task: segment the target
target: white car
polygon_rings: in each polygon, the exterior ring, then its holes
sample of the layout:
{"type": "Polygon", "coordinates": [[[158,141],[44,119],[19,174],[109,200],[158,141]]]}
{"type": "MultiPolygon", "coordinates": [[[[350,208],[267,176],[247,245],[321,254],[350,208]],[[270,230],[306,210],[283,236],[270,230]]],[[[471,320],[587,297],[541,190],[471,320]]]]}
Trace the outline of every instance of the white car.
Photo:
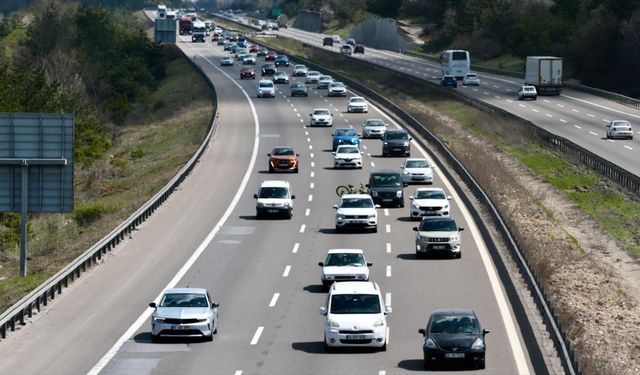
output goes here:
{"type": "Polygon", "coordinates": [[[322,77],[322,74],[320,72],[316,71],[308,71],[305,82],[308,83],[317,83],[321,75],[322,77]]]}
{"type": "Polygon", "coordinates": [[[375,282],[365,281],[346,281],[348,282],[335,283],[331,286],[327,299],[326,306],[320,307],[320,314],[325,316],[324,331],[324,340],[325,350],[329,351],[337,347],[373,347],[385,352],[387,348],[388,325],[385,317],[393,312],[390,306],[385,306],[380,288],[375,282]]]}
{"type": "Polygon", "coordinates": [[[349,100],[347,107],[347,112],[351,113],[352,112],[362,112],[367,113],[368,111],[368,104],[365,98],[356,96],[357,97],[351,97],[349,100]]]}
{"type": "Polygon", "coordinates": [[[293,69],[293,75],[296,76],[304,76],[306,77],[308,73],[308,69],[305,65],[297,64],[299,65],[295,65],[293,69]]]}
{"type": "Polygon", "coordinates": [[[310,126],[332,126],[332,122],[333,118],[331,113],[330,113],[329,109],[323,108],[315,108],[313,112],[309,114],[310,118],[310,126]]]}
{"type": "Polygon", "coordinates": [[[249,56],[244,57],[242,63],[244,65],[256,65],[256,57],[252,55],[247,55],[249,56]]]}
{"type": "Polygon", "coordinates": [[[377,213],[376,208],[380,206],[375,205],[370,195],[366,194],[345,194],[340,199],[339,204],[333,206],[336,211],[335,222],[335,229],[338,234],[345,229],[352,228],[368,229],[375,233],[377,230],[377,213]]]}
{"type": "Polygon", "coordinates": [[[346,96],[347,90],[346,91],[346,86],[341,82],[332,82],[329,87],[328,94],[328,96],[332,97],[333,96],[346,96]]]}
{"type": "Polygon", "coordinates": [[[430,184],[433,183],[433,171],[431,166],[426,159],[418,158],[412,158],[410,159],[406,159],[401,168],[403,171],[402,175],[404,183],[426,183],[430,184]]]}
{"type": "Polygon", "coordinates": [[[321,279],[323,287],[326,291],[333,282],[342,281],[369,281],[369,268],[373,263],[366,263],[363,250],[359,249],[331,249],[328,252],[324,262],[319,262],[318,265],[322,268],[321,279]]]}
{"type": "Polygon", "coordinates": [[[317,88],[320,89],[328,89],[329,87],[334,81],[332,77],[327,75],[320,76],[317,82],[317,88]]]}
{"type": "Polygon", "coordinates": [[[468,86],[472,85],[479,86],[480,84],[480,80],[477,74],[475,73],[466,73],[463,79],[463,85],[468,86]]]}
{"type": "Polygon", "coordinates": [[[616,138],[622,138],[633,139],[633,130],[630,123],[624,120],[613,120],[615,121],[610,121],[606,127],[606,135],[607,139],[616,138]]]}
{"type": "Polygon", "coordinates": [[[275,98],[275,86],[273,81],[269,80],[260,80],[258,84],[257,91],[257,96],[258,98],[267,97],[275,98]]]}
{"type": "Polygon", "coordinates": [[[532,99],[533,100],[537,100],[537,92],[535,86],[528,85],[524,85],[523,84],[517,93],[518,97],[518,100],[522,100],[528,98],[532,99]]]}
{"type": "Polygon", "coordinates": [[[152,302],[148,305],[154,309],[151,319],[151,337],[153,342],[162,337],[202,337],[212,341],[213,334],[217,333],[218,319],[218,304],[211,299],[206,289],[200,288],[172,288],[165,291],[159,303],[152,302]]]}
{"type": "Polygon", "coordinates": [[[340,47],[340,53],[344,55],[352,55],[352,53],[353,49],[351,45],[347,44],[345,44],[340,47]]]}
{"type": "Polygon", "coordinates": [[[462,227],[458,227],[454,219],[450,217],[424,217],[421,221],[418,227],[412,228],[416,233],[415,243],[416,251],[416,257],[420,257],[432,254],[447,254],[459,259],[461,258],[461,237],[460,232],[465,229],[462,227]]]}
{"type": "Polygon", "coordinates": [[[387,130],[388,125],[381,119],[366,119],[362,126],[362,138],[382,138],[387,130]]]}
{"type": "Polygon", "coordinates": [[[341,43],[341,39],[339,35],[332,35],[333,43],[336,44],[337,44],[341,43]]]}
{"type": "Polygon", "coordinates": [[[290,185],[288,181],[276,180],[271,180],[269,181],[264,181],[260,186],[258,194],[254,194],[254,199],[256,199],[256,217],[261,218],[268,215],[283,216],[288,219],[291,219],[293,208],[293,200],[296,196],[292,194],[290,185]]]}
{"type": "Polygon", "coordinates": [[[359,149],[357,145],[339,145],[333,153],[334,157],[334,168],[349,168],[347,167],[362,169],[362,153],[359,149]]]}
{"type": "Polygon", "coordinates": [[[449,200],[451,200],[451,196],[446,195],[443,189],[439,188],[418,188],[413,196],[410,196],[410,215],[411,219],[419,219],[426,216],[441,216],[448,217],[450,214],[450,209],[449,200]]]}

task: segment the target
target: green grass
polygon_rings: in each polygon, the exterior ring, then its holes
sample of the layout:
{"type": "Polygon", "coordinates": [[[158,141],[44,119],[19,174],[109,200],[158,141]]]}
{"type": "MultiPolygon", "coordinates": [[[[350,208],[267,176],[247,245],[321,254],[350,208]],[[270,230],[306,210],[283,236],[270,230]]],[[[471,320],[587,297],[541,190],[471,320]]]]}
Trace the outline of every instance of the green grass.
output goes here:
{"type": "Polygon", "coordinates": [[[510,56],[500,56],[495,58],[487,60],[473,61],[473,64],[499,69],[506,70],[510,70],[515,71],[522,72],[525,66],[525,60],[518,58],[510,56]]]}
{"type": "MultiPolygon", "coordinates": [[[[8,278],[0,283],[0,309],[4,310],[66,265],[125,219],[164,186],[191,157],[205,136],[213,109],[207,85],[183,58],[169,62],[167,77],[146,102],[137,104],[133,115],[128,118],[124,126],[119,126],[113,144],[106,157],[86,167],[76,165],[74,173],[75,193],[75,212],[67,214],[31,214],[29,221],[29,276],[25,278],[18,277],[17,243],[7,245],[6,240],[0,243],[0,276],[8,278]]],[[[0,238],[11,238],[12,231],[0,225],[0,238]]]]}

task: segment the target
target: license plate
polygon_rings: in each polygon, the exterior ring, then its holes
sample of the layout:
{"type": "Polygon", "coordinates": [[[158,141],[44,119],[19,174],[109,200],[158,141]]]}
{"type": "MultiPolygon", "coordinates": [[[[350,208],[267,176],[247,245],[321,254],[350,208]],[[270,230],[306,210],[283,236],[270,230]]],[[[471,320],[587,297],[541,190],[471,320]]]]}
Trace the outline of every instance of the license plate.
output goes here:
{"type": "Polygon", "coordinates": [[[386,198],[381,200],[384,202],[390,202],[394,200],[390,198],[386,198]]]}
{"type": "Polygon", "coordinates": [[[346,338],[348,340],[365,340],[367,338],[366,335],[347,335],[346,338]]]}
{"type": "Polygon", "coordinates": [[[463,358],[465,357],[465,353],[445,353],[445,358],[463,358]]]}
{"type": "Polygon", "coordinates": [[[272,213],[276,213],[279,211],[276,209],[268,209],[267,212],[272,213]]]}
{"type": "Polygon", "coordinates": [[[393,148],[392,150],[396,152],[398,152],[402,150],[399,148],[393,148]]]}
{"type": "Polygon", "coordinates": [[[445,249],[447,247],[443,245],[435,245],[431,247],[434,249],[437,250],[445,249]]]}
{"type": "Polygon", "coordinates": [[[186,327],[179,325],[173,325],[172,328],[174,330],[181,330],[186,329],[186,327]]]}
{"type": "Polygon", "coordinates": [[[352,222],[352,223],[357,224],[366,224],[367,222],[363,220],[355,220],[353,221],[352,222]]]}

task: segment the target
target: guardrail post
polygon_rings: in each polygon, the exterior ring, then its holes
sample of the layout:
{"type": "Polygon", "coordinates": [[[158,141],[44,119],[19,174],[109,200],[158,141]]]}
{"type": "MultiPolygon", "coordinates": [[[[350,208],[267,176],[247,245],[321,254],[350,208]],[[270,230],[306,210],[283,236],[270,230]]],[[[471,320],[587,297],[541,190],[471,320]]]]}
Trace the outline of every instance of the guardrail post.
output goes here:
{"type": "Polygon", "coordinates": [[[6,337],[6,325],[4,324],[3,323],[0,327],[0,338],[5,339],[6,337]]]}

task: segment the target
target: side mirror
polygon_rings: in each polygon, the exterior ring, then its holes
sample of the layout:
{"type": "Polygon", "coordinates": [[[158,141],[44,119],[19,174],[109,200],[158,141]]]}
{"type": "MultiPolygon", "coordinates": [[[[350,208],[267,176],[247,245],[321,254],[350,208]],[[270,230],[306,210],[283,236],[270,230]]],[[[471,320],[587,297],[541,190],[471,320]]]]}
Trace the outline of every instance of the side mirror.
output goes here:
{"type": "Polygon", "coordinates": [[[268,152],[267,156],[271,157],[271,154],[269,153],[268,152]]]}
{"type": "Polygon", "coordinates": [[[409,141],[413,140],[412,137],[409,137],[409,141]]]}
{"type": "Polygon", "coordinates": [[[376,208],[380,208],[383,207],[379,204],[375,204],[374,208],[375,207],[376,208]]]}
{"type": "Polygon", "coordinates": [[[410,185],[407,183],[403,183],[403,187],[407,187],[410,185]]]}
{"type": "Polygon", "coordinates": [[[384,313],[385,315],[389,315],[392,314],[392,307],[390,306],[385,306],[385,310],[384,313]]]}
{"type": "Polygon", "coordinates": [[[318,262],[318,266],[324,267],[324,263],[322,262],[318,262]]]}
{"type": "Polygon", "coordinates": [[[452,199],[452,196],[447,196],[447,199],[450,200],[452,199]]]}
{"type": "Polygon", "coordinates": [[[458,227],[458,231],[463,231],[464,229],[464,227],[458,227]]]}
{"type": "Polygon", "coordinates": [[[414,199],[414,196],[409,196],[409,199],[412,200],[414,199]]]}
{"type": "Polygon", "coordinates": [[[367,266],[370,267],[374,264],[371,262],[367,262],[367,266]]]}
{"type": "Polygon", "coordinates": [[[365,187],[370,188],[370,185],[368,184],[366,184],[365,187]]]}
{"type": "Polygon", "coordinates": [[[327,315],[327,312],[326,307],[322,306],[324,307],[320,307],[319,311],[320,315],[327,315]]]}
{"type": "Polygon", "coordinates": [[[422,329],[418,329],[418,332],[424,336],[426,336],[426,332],[425,329],[421,328],[422,329]]]}
{"type": "Polygon", "coordinates": [[[291,195],[291,199],[295,199],[295,195],[291,195]]]}
{"type": "Polygon", "coordinates": [[[483,335],[485,335],[491,332],[489,331],[491,330],[486,329],[483,329],[483,335]]]}
{"type": "Polygon", "coordinates": [[[331,136],[334,136],[334,133],[331,133],[331,136]]]}
{"type": "Polygon", "coordinates": [[[219,306],[219,304],[215,302],[214,302],[212,303],[211,304],[211,308],[218,308],[219,306]]]}
{"type": "Polygon", "coordinates": [[[258,195],[256,194],[253,195],[254,199],[258,199],[258,195]]]}
{"type": "Polygon", "coordinates": [[[405,168],[404,165],[401,165],[400,168],[403,169],[405,168]]]}
{"type": "Polygon", "coordinates": [[[418,227],[413,227],[412,230],[416,232],[418,232],[418,230],[419,232],[418,227]]]}
{"type": "Polygon", "coordinates": [[[365,153],[361,151],[360,154],[363,155],[365,153]]]}
{"type": "Polygon", "coordinates": [[[295,155],[299,157],[301,155],[297,153],[295,153],[297,154],[295,155]]]}
{"type": "Polygon", "coordinates": [[[149,302],[149,307],[156,308],[157,308],[157,306],[155,302],[151,302],[150,304],[149,302]]]}
{"type": "Polygon", "coordinates": [[[333,155],[336,155],[336,152],[332,152],[333,155]]]}
{"type": "Polygon", "coordinates": [[[337,205],[333,205],[334,210],[335,209],[338,209],[338,206],[337,205]]]}
{"type": "Polygon", "coordinates": [[[311,112],[309,115],[310,116],[312,116],[311,112]]]}

